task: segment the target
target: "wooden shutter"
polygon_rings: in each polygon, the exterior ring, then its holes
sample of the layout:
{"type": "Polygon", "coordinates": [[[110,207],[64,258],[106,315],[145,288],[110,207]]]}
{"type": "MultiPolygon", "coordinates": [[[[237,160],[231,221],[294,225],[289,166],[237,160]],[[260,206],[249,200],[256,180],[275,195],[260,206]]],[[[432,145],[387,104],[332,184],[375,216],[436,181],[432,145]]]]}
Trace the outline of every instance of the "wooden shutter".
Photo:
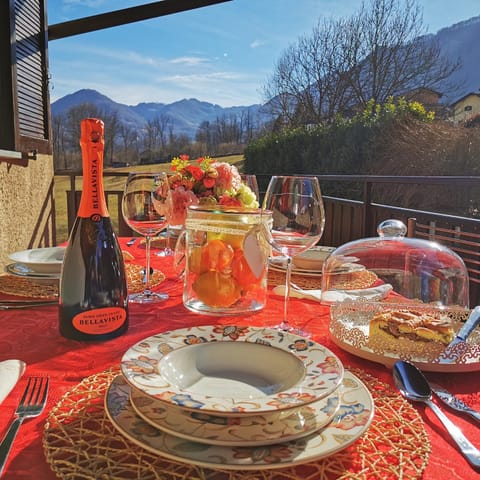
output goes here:
{"type": "Polygon", "coordinates": [[[33,152],[51,154],[50,114],[48,83],[48,69],[46,11],[45,0],[8,0],[3,4],[8,6],[8,12],[2,11],[1,28],[5,27],[9,34],[0,37],[3,66],[0,70],[0,83],[4,86],[0,90],[0,104],[6,107],[7,113],[2,114],[2,124],[7,126],[6,134],[0,137],[0,149],[17,151],[32,159],[33,152]]]}

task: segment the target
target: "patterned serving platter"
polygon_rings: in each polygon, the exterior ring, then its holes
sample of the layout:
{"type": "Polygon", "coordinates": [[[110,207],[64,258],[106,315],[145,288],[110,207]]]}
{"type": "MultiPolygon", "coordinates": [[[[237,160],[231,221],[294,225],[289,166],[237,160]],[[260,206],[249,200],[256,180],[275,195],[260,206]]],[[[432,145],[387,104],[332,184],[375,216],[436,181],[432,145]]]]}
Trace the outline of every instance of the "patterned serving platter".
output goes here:
{"type": "Polygon", "coordinates": [[[459,343],[452,353],[452,363],[441,363],[440,359],[445,353],[445,345],[438,342],[421,342],[412,340],[407,337],[391,338],[371,336],[369,330],[370,320],[375,314],[380,313],[387,309],[394,310],[409,310],[420,311],[435,317],[441,315],[447,315],[451,319],[454,332],[458,332],[470,314],[470,310],[459,307],[443,307],[430,304],[356,301],[349,300],[332,305],[329,328],[332,340],[342,349],[361,358],[385,365],[389,370],[397,360],[406,360],[416,364],[422,371],[448,373],[475,372],[480,371],[480,330],[476,329],[470,336],[465,344],[459,343]]]}
{"type": "Polygon", "coordinates": [[[341,384],[344,368],[338,357],[324,346],[303,337],[273,329],[243,326],[227,326],[220,325],[187,328],[154,335],[132,346],[124,355],[121,362],[121,371],[128,383],[145,394],[184,409],[233,416],[263,413],[290,409],[314,402],[330,395],[341,384]]]}
{"type": "Polygon", "coordinates": [[[149,424],[167,433],[189,440],[212,445],[245,446],[254,446],[267,445],[301,438],[315,432],[329,423],[333,418],[339,407],[341,386],[328,397],[308,405],[284,411],[255,415],[233,417],[227,416],[211,415],[201,412],[184,410],[159,401],[132,388],[130,395],[130,403],[137,414],[149,424]]]}
{"type": "Polygon", "coordinates": [[[243,470],[263,470],[287,467],[325,458],[344,449],[356,441],[368,429],[374,414],[374,405],[373,400],[367,388],[356,376],[346,371],[342,383],[342,392],[340,398],[340,406],[332,421],[319,431],[301,439],[267,446],[234,447],[209,445],[186,440],[166,433],[150,425],[136,414],[130,402],[130,387],[121,375],[117,376],[111,384],[105,397],[105,408],[108,416],[117,430],[129,440],[151,452],[172,460],[204,467],[243,470]]]}

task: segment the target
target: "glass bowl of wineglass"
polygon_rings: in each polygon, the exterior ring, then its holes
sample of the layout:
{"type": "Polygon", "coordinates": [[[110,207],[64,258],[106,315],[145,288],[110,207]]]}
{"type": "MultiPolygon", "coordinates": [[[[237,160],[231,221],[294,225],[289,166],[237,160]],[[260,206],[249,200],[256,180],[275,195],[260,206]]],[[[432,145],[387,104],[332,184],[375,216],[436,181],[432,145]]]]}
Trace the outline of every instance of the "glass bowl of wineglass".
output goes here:
{"type": "Polygon", "coordinates": [[[292,257],[309,249],[319,241],[323,233],[325,221],[324,207],[319,183],[317,178],[312,176],[272,176],[268,185],[263,202],[263,208],[272,211],[273,222],[271,232],[270,242],[273,249],[285,258],[286,268],[284,305],[283,318],[277,328],[304,336],[309,336],[309,333],[298,327],[292,326],[288,319],[288,306],[291,286],[290,282],[292,262],[292,257]]]}
{"type": "Polygon", "coordinates": [[[144,292],[129,295],[129,301],[136,303],[152,303],[166,300],[169,296],[164,293],[153,292],[150,287],[150,277],[151,273],[150,264],[150,247],[151,239],[163,230],[168,224],[167,210],[159,208],[157,198],[160,198],[168,192],[168,182],[167,175],[163,173],[135,172],[128,175],[122,199],[122,213],[126,223],[136,232],[145,237],[146,254],[145,279],[144,292]]]}

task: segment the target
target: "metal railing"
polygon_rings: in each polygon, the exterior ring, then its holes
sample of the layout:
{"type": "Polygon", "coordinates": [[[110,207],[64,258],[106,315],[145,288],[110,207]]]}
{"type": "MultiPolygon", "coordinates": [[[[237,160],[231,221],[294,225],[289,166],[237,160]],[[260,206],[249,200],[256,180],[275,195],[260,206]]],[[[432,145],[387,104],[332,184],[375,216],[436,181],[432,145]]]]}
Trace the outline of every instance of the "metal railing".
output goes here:
{"type": "MultiPolygon", "coordinates": [[[[322,185],[332,182],[358,185],[362,200],[355,200],[324,195],[326,219],[325,228],[322,238],[322,245],[338,246],[356,239],[377,236],[376,230],[379,223],[388,219],[399,219],[407,225],[412,217],[422,224],[430,225],[432,229],[445,229],[479,236],[479,243],[474,242],[470,249],[477,252],[480,246],[480,218],[471,218],[429,211],[398,207],[374,202],[372,194],[374,187],[382,184],[402,186],[417,185],[421,188],[428,185],[455,187],[461,189],[468,187],[480,187],[480,177],[448,176],[379,176],[357,175],[317,175],[322,185]]],[[[58,172],[57,174],[70,176],[70,189],[67,193],[68,219],[69,230],[73,225],[81,193],[76,187],[76,178],[81,176],[81,172],[58,172]]],[[[471,300],[475,305],[480,299],[480,273],[470,272],[471,300]]],[[[122,212],[120,206],[122,190],[106,190],[109,205],[116,203],[116,212],[122,212]]],[[[132,233],[118,213],[118,235],[126,236],[132,233]]],[[[271,175],[261,174],[257,178],[262,196],[271,175]]],[[[103,174],[108,177],[125,177],[129,173],[109,171],[103,174]]]]}

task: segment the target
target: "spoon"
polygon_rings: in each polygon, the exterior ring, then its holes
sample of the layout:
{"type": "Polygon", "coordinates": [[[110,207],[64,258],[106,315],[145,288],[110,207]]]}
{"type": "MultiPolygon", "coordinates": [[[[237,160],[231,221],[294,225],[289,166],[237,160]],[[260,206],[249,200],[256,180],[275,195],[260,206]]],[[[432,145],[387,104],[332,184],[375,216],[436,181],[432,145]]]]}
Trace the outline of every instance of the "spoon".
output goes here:
{"type": "Polygon", "coordinates": [[[427,380],[420,370],[410,362],[402,361],[397,361],[393,367],[393,376],[395,384],[403,396],[411,401],[424,403],[431,408],[443,424],[459,448],[461,452],[470,464],[476,469],[480,468],[480,450],[476,449],[464,435],[460,429],[450,420],[436,404],[432,402],[432,390],[427,380]]]}

